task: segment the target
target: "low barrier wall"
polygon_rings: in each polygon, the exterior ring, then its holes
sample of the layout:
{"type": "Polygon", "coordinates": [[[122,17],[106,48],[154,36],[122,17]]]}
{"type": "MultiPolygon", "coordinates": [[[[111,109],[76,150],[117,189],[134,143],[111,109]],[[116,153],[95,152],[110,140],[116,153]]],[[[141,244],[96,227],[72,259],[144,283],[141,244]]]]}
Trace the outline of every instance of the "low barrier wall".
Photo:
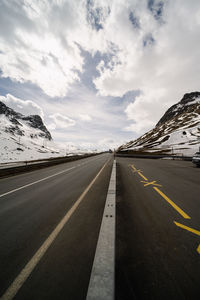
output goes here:
{"type": "Polygon", "coordinates": [[[128,157],[139,158],[156,159],[166,158],[179,159],[183,160],[192,161],[192,157],[188,156],[184,156],[168,155],[154,155],[148,154],[150,155],[144,154],[145,155],[141,154],[128,154],[116,153],[116,155],[114,156],[121,157],[128,157]]]}
{"type": "Polygon", "coordinates": [[[27,172],[38,169],[55,165],[59,164],[73,161],[89,157],[99,155],[100,153],[96,154],[93,154],[77,155],[65,157],[53,158],[44,160],[32,161],[24,161],[24,165],[20,166],[7,167],[0,169],[0,177],[6,177],[10,175],[14,175],[20,173],[27,172]]]}

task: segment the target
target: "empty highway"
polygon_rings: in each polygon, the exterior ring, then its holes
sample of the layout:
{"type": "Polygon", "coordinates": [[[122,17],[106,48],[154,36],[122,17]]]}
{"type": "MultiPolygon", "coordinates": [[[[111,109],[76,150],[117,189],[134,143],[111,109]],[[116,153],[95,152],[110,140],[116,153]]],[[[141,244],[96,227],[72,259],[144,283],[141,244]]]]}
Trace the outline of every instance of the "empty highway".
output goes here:
{"type": "Polygon", "coordinates": [[[116,298],[121,300],[124,299],[199,299],[200,291],[200,174],[200,168],[196,168],[191,162],[170,160],[137,159],[125,158],[120,158],[117,158],[117,229],[116,233],[117,237],[116,246],[116,298]]]}
{"type": "MultiPolygon", "coordinates": [[[[113,204],[106,204],[108,197],[115,197],[115,184],[113,180],[113,157],[110,153],[100,155],[0,179],[0,294],[1,300],[16,299],[20,300],[29,299],[66,299],[70,300],[95,299],[111,299],[102,296],[98,298],[87,297],[91,274],[96,272],[94,266],[98,246],[102,225],[103,216],[113,221],[115,214],[109,212],[104,216],[103,211],[106,206],[110,209],[113,204]]],[[[193,166],[191,162],[168,160],[157,160],[116,157],[116,218],[115,251],[109,259],[115,263],[115,299],[199,299],[200,287],[200,169],[193,166]]],[[[109,233],[111,226],[106,226],[110,240],[108,244],[104,243],[103,253],[113,243],[109,233]]],[[[102,265],[107,273],[106,267],[101,260],[102,265]]]]}
{"type": "Polygon", "coordinates": [[[0,180],[0,234],[1,238],[0,249],[0,292],[4,299],[54,299],[85,299],[87,292],[97,242],[107,193],[113,161],[111,155],[105,154],[35,171],[28,173],[6,178],[0,180]],[[13,284],[13,282],[23,270],[23,285],[19,288],[19,282],[13,284]],[[31,260],[40,248],[41,259],[37,262],[37,257],[31,260]],[[78,207],[74,207],[77,201],[81,202],[78,207]],[[33,265],[27,266],[32,261],[33,265]],[[74,213],[70,209],[74,208],[74,213]]]}

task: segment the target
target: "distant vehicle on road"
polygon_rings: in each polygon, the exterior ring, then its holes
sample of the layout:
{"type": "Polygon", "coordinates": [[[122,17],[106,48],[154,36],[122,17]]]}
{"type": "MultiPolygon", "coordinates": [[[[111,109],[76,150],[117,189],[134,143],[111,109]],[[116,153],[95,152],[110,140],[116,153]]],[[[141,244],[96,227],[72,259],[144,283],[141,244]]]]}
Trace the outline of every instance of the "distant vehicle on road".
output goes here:
{"type": "Polygon", "coordinates": [[[200,152],[196,152],[193,157],[192,160],[192,162],[198,166],[200,166],[200,152]]]}

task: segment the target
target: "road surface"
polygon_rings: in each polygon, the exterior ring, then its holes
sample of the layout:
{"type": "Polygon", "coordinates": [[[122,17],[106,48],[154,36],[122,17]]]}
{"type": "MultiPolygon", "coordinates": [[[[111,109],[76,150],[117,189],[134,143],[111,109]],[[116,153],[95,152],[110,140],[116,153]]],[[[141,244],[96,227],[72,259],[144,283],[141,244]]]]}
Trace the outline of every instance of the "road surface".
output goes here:
{"type": "Polygon", "coordinates": [[[200,168],[197,168],[190,162],[167,160],[133,159],[129,158],[117,158],[117,204],[116,279],[116,299],[199,299],[200,291],[200,173],[200,168]]]}
{"type": "MultiPolygon", "coordinates": [[[[108,210],[113,205],[107,204],[108,194],[113,198],[115,194],[111,173],[113,164],[113,157],[109,154],[101,155],[42,169],[6,178],[0,179],[0,234],[1,238],[0,247],[0,290],[1,300],[15,299],[19,300],[58,299],[79,300],[86,299],[91,274],[97,272],[98,268],[94,268],[94,259],[99,242],[99,236],[105,206],[108,210]],[[110,195],[108,189],[112,185],[110,195]]],[[[137,299],[199,299],[200,289],[200,169],[193,166],[191,162],[167,160],[134,159],[129,158],[117,157],[116,171],[117,177],[115,257],[115,296],[116,300],[137,299]]],[[[105,216],[112,219],[114,215],[107,212],[105,216]]],[[[104,229],[104,235],[107,229],[106,225],[104,229]]],[[[100,245],[105,242],[100,239],[100,245]]]]}
{"type": "MultiPolygon", "coordinates": [[[[83,196],[79,205],[42,257],[17,293],[14,299],[85,299],[87,292],[100,227],[107,193],[113,160],[112,156],[108,154],[88,158],[11,177],[0,180],[0,234],[1,238],[0,249],[0,294],[3,295],[10,286],[15,289],[17,284],[13,286],[13,282],[42,245],[49,237],[53,231],[81,195],[83,196]],[[83,195],[84,191],[102,168],[107,161],[105,167],[93,183],[87,193],[83,195]]],[[[9,294],[4,298],[9,300],[9,294]]]]}

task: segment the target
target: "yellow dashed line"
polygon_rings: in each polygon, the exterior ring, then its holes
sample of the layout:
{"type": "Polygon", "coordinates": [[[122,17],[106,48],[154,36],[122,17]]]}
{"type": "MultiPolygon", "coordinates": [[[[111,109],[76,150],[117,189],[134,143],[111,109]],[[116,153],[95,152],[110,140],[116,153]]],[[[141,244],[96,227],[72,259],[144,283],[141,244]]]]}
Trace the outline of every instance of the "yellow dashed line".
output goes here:
{"type": "Polygon", "coordinates": [[[156,186],[162,187],[162,185],[156,183],[156,181],[149,182],[143,181],[140,182],[144,183],[144,187],[151,185],[156,186]]]}
{"type": "MultiPolygon", "coordinates": [[[[158,188],[154,185],[161,186],[156,183],[156,181],[148,182],[148,179],[143,175],[141,170],[137,170],[134,165],[131,165],[133,172],[133,173],[137,173],[146,181],[140,181],[145,184],[143,185],[146,186],[153,185],[154,190],[175,209],[183,218],[187,219],[191,219],[186,213],[169,198],[158,188]]],[[[197,230],[174,221],[175,225],[181,228],[200,236],[200,231],[197,230]]],[[[199,254],[200,254],[200,243],[196,249],[199,254]]]]}
{"type": "MultiPolygon", "coordinates": [[[[197,235],[200,236],[200,231],[197,230],[184,225],[179,223],[175,221],[174,222],[176,225],[177,226],[184,229],[197,235]]],[[[200,249],[200,244],[199,247],[200,249]]]]}
{"type": "MultiPolygon", "coordinates": [[[[175,221],[174,220],[175,225],[179,227],[195,234],[199,236],[200,236],[200,231],[197,230],[184,225],[179,223],[175,221]]],[[[200,245],[198,245],[197,249],[196,249],[199,254],[200,254],[200,245]]]]}
{"type": "Polygon", "coordinates": [[[135,165],[131,165],[132,168],[134,173],[138,173],[144,180],[148,181],[148,179],[141,173],[142,171],[141,170],[137,170],[134,166],[135,165]]]}
{"type": "Polygon", "coordinates": [[[135,173],[141,172],[141,170],[133,169],[132,172],[135,173]]]}
{"type": "Polygon", "coordinates": [[[145,180],[148,181],[148,179],[140,172],[137,173],[145,180]]]}
{"type": "Polygon", "coordinates": [[[190,219],[190,217],[179,207],[170,199],[161,191],[160,190],[159,188],[155,187],[153,187],[155,191],[156,190],[171,206],[181,215],[182,215],[182,217],[186,219],[190,219]]]}
{"type": "Polygon", "coordinates": [[[134,173],[138,173],[145,181],[146,182],[142,181],[144,183],[144,187],[145,186],[153,185],[154,190],[159,194],[161,195],[163,199],[164,199],[179,213],[182,217],[186,219],[190,219],[190,217],[178,206],[170,199],[158,188],[155,186],[162,186],[158,184],[157,185],[156,181],[148,182],[148,179],[140,172],[142,172],[141,170],[137,170],[134,165],[131,165],[132,168],[134,173]]]}

